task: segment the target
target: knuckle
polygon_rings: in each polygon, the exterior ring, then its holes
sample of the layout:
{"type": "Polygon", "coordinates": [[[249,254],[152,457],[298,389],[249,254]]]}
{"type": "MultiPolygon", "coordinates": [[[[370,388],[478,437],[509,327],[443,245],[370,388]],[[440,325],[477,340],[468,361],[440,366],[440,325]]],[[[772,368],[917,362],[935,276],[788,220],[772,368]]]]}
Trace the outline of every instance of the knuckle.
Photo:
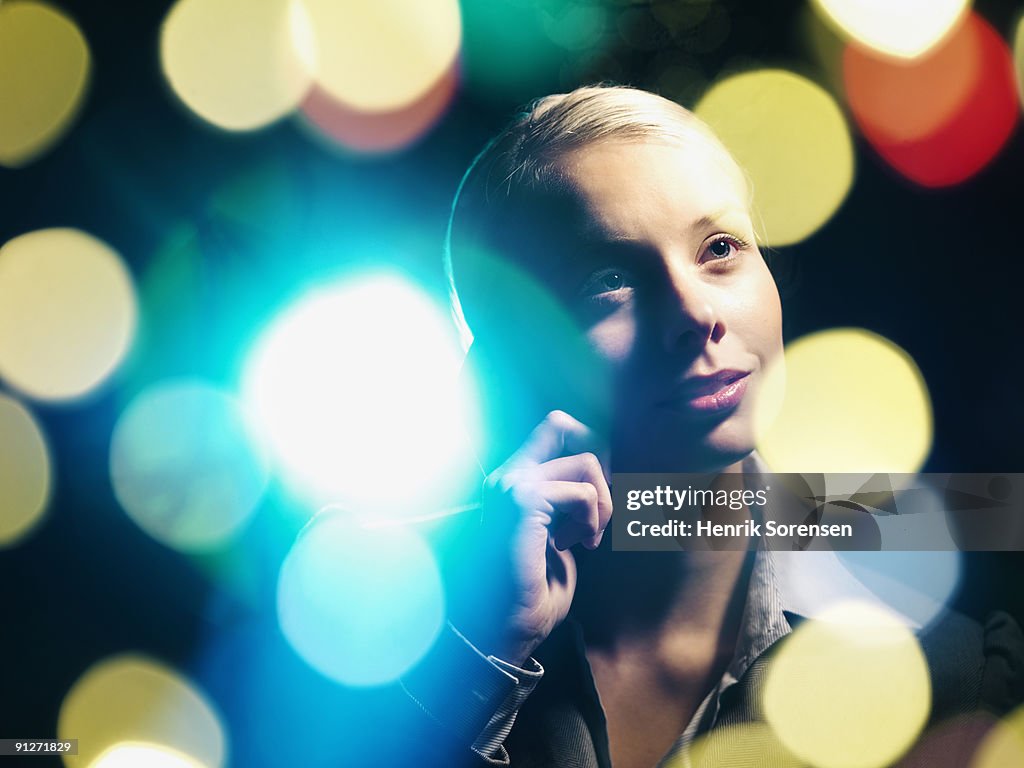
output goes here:
{"type": "Polygon", "coordinates": [[[494,495],[499,492],[499,486],[503,477],[502,473],[495,471],[488,475],[483,482],[484,493],[489,496],[494,495]]]}
{"type": "Polygon", "coordinates": [[[508,471],[502,471],[496,470],[486,477],[484,484],[484,492],[487,497],[508,497],[515,487],[517,482],[516,472],[508,471]]]}
{"type": "Polygon", "coordinates": [[[551,425],[557,427],[568,427],[573,421],[572,417],[566,412],[560,409],[556,409],[549,412],[544,420],[551,425]]]}
{"type": "Polygon", "coordinates": [[[527,507],[532,500],[532,494],[530,489],[524,484],[513,484],[505,494],[515,506],[521,508],[527,507]]]}
{"type": "Polygon", "coordinates": [[[597,505],[599,499],[599,495],[596,487],[589,483],[582,483],[581,486],[580,493],[582,502],[589,508],[597,505]]]}
{"type": "Polygon", "coordinates": [[[585,452],[580,455],[585,467],[589,471],[599,475],[602,473],[602,468],[599,460],[593,452],[585,452]]]}

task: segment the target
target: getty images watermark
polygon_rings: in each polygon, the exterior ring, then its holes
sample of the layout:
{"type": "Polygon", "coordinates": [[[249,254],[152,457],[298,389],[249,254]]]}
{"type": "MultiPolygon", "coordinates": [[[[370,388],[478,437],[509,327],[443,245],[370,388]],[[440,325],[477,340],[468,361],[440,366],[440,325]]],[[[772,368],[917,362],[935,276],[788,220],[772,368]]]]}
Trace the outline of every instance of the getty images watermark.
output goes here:
{"type": "Polygon", "coordinates": [[[614,511],[612,518],[613,549],[630,551],[715,550],[751,548],[758,545],[777,550],[939,551],[944,550],[1024,550],[1024,473],[955,474],[951,473],[898,474],[805,473],[745,474],[648,474],[616,473],[612,479],[614,511]]]}

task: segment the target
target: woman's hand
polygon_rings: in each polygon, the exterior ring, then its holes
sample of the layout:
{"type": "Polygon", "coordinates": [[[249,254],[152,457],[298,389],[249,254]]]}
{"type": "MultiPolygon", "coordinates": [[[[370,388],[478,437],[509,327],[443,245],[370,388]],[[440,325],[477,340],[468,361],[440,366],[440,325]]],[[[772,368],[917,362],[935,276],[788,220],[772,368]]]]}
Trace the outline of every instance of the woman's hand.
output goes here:
{"type": "Polygon", "coordinates": [[[506,462],[488,476],[484,484],[483,523],[485,541],[506,549],[508,556],[497,559],[508,568],[501,604],[495,607],[498,623],[483,650],[513,664],[521,664],[567,615],[576,585],[576,563],[569,548],[578,542],[592,550],[600,544],[612,513],[612,501],[605,469],[597,457],[602,448],[590,429],[563,411],[552,411],[531,433],[523,444],[506,462]]]}

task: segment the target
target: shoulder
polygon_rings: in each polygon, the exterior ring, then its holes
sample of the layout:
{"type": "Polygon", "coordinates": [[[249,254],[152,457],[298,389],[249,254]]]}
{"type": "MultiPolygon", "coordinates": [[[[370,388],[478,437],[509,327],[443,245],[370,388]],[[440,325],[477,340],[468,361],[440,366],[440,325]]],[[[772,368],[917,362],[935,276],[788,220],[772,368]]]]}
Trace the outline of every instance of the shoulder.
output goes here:
{"type": "Polygon", "coordinates": [[[917,633],[930,670],[933,698],[932,721],[962,713],[984,710],[1000,716],[1024,701],[1024,635],[1019,624],[1006,612],[994,611],[979,621],[953,610],[947,610],[935,621],[917,633]]]}

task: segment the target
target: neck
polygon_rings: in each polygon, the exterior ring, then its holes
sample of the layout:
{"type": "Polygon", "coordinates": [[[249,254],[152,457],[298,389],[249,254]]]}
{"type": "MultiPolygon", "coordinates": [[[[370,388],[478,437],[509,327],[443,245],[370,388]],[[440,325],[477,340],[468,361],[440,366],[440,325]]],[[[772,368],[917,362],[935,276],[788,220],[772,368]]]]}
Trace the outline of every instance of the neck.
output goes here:
{"type": "MultiPolygon", "coordinates": [[[[735,638],[744,604],[753,552],[746,550],[649,552],[614,551],[611,547],[611,535],[606,535],[598,551],[581,550],[577,556],[578,581],[571,611],[584,628],[588,644],[609,649],[638,638],[668,638],[713,633],[723,638],[735,638]]],[[[742,465],[738,463],[721,472],[734,476],[726,481],[734,483],[742,465]]]]}
{"type": "Polygon", "coordinates": [[[589,643],[610,646],[642,636],[678,634],[683,635],[707,631],[729,634],[730,629],[737,629],[744,602],[751,552],[737,551],[659,553],[615,552],[602,548],[590,554],[584,567],[581,563],[572,614],[584,627],[589,643]]]}

